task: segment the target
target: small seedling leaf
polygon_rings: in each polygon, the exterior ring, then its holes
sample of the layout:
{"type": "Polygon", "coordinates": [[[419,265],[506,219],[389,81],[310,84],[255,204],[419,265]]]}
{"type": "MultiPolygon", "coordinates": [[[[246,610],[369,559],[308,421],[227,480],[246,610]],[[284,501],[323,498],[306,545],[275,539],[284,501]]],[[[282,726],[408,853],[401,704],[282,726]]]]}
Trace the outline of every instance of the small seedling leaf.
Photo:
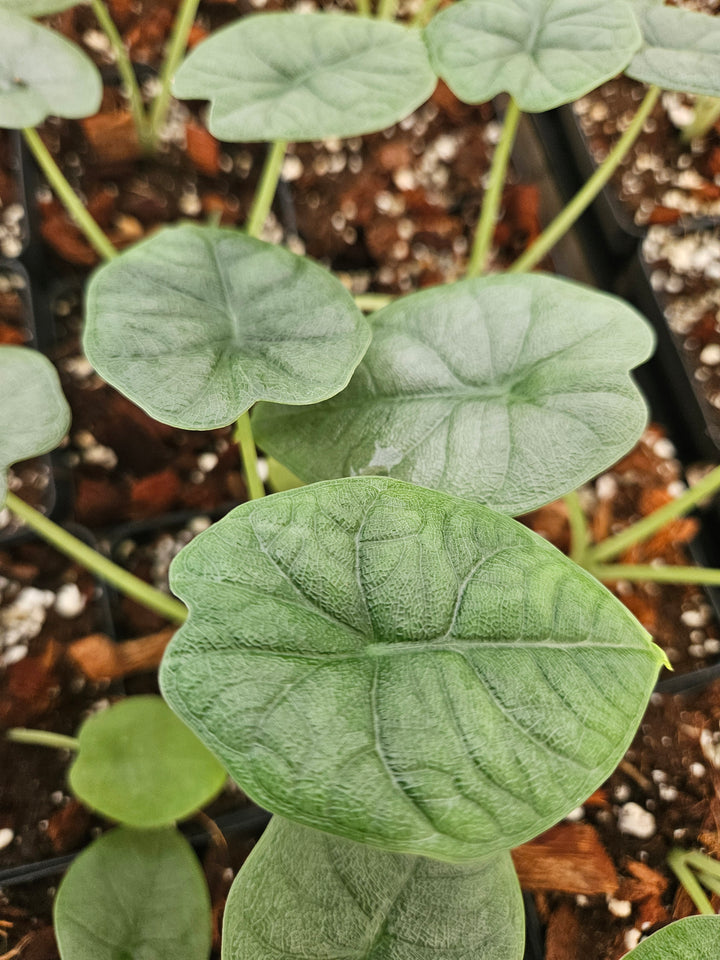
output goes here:
{"type": "Polygon", "coordinates": [[[59,12],[70,8],[79,4],[80,0],[0,0],[0,9],[7,9],[21,16],[30,17],[39,17],[59,12]]]}
{"type": "Polygon", "coordinates": [[[450,865],[427,859],[383,852],[274,817],[231,889],[225,910],[222,960],[255,960],[262,958],[311,957],[315,960],[342,957],[348,960],[416,960],[419,956],[442,960],[475,957],[485,960],[521,960],[524,943],[523,902],[510,855],[504,852],[471,865],[450,865]]]}
{"type": "Polygon", "coordinates": [[[132,696],[87,719],[78,733],[78,755],[69,772],[69,784],[74,793],[89,807],[114,820],[135,828],[151,828],[169,825],[195,812],[221,790],[226,778],[224,768],[183,722],[157,696],[132,696]]]}
{"type": "Polygon", "coordinates": [[[672,923],[658,931],[625,955],[628,960],[716,960],[720,955],[720,916],[693,916],[672,923]]]}
{"type": "Polygon", "coordinates": [[[406,117],[430,96],[437,81],[419,30],[375,19],[323,12],[312,14],[278,13],[254,14],[216,33],[193,51],[179,69],[173,87],[176,96],[183,99],[208,99],[212,104],[208,123],[210,131],[220,139],[232,141],[262,141],[278,139],[300,141],[353,136],[380,130],[406,117]]]}
{"type": "Polygon", "coordinates": [[[80,118],[95,114],[99,108],[102,95],[102,82],[99,72],[88,56],[78,47],[56,33],[26,18],[0,8],[0,126],[13,129],[37,126],[48,116],[80,118]]]}
{"type": "Polygon", "coordinates": [[[164,229],[98,270],[88,289],[85,352],[102,376],[159,421],[186,429],[209,429],[232,423],[258,399],[304,404],[332,396],[346,385],[371,339],[368,324],[341,283],[322,268],[279,247],[230,230],[187,225],[164,229]]]}
{"type": "Polygon", "coordinates": [[[253,418],[255,436],[264,449],[304,481],[356,475],[387,475],[485,503],[496,510],[517,515],[557,498],[608,467],[633,447],[646,423],[646,405],[627,372],[649,357],[654,340],[648,324],[625,302],[571,282],[540,275],[477,278],[407,296],[372,316],[373,342],[346,390],[327,402],[307,408],[261,405],[253,418]]]}
{"type": "Polygon", "coordinates": [[[425,29],[432,62],[437,72],[459,98],[468,103],[483,103],[502,91],[510,93],[523,111],[540,112],[569,102],[588,92],[623,69],[640,46],[641,36],[630,4],[624,0],[551,0],[460,0],[433,18],[425,29]]]}
{"type": "Polygon", "coordinates": [[[41,353],[25,347],[1,346],[0,351],[0,506],[4,501],[7,491],[7,468],[14,463],[52,450],[62,440],[70,425],[70,409],[63,395],[55,368],[41,353]]]}
{"type": "Polygon", "coordinates": [[[73,862],[59,888],[54,907],[55,932],[62,960],[117,960],[145,958],[156,960],[207,960],[211,944],[210,897],[199,862],[185,839],[174,829],[142,831],[119,828],[97,839],[73,862]]]}
{"type": "Polygon", "coordinates": [[[631,740],[656,678],[662,655],[624,606],[593,578],[524,526],[483,506],[387,478],[340,479],[279,494],[237,508],[186,547],[172,564],[172,588],[190,607],[190,617],[171,642],[161,667],[161,684],[168,702],[225,763],[241,787],[263,807],[306,825],[392,851],[460,862],[486,856],[532,838],[577,806],[611,773],[631,740]]]}
{"type": "Polygon", "coordinates": [[[644,40],[643,46],[630,63],[625,72],[634,79],[659,86],[665,89],[716,97],[720,97],[720,20],[707,14],[673,7],[657,6],[646,4],[637,10],[644,40]]]}

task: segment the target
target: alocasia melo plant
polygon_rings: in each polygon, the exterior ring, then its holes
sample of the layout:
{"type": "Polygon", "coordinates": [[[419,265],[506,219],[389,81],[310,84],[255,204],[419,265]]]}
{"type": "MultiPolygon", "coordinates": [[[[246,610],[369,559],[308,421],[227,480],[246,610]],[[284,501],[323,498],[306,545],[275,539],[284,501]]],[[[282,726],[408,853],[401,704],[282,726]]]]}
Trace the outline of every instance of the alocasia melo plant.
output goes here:
{"type": "MultiPolygon", "coordinates": [[[[254,451],[248,407],[262,399],[252,421],[267,451],[312,485],[239,507],[185,549],[172,567],[172,587],[189,606],[189,617],[169,648],[160,676],[166,699],[253,798],[278,814],[232,891],[225,915],[224,960],[285,960],[292,956],[370,960],[459,957],[516,960],[522,955],[522,912],[508,851],[565,815],[602,782],[625,752],[649,696],[663,657],[639,624],[592,576],[509,517],[568,493],[632,447],[647,415],[628,373],[648,357],[653,339],[644,321],[621,301],[554,277],[484,277],[513,134],[522,109],[541,110],[572,100],[622,69],[651,83],[680,84],[688,71],[664,51],[665,18],[680,14],[683,40],[702,53],[700,15],[617,0],[603,6],[589,0],[459,0],[424,29],[341,14],[255,14],[200,44],[177,73],[175,93],[211,101],[210,129],[226,139],[274,141],[244,234],[193,225],[167,229],[120,256],[96,243],[107,261],[90,283],[85,344],[99,372],[163,422],[197,428],[238,422],[246,460],[254,451]],[[473,103],[504,90],[512,95],[465,281],[406,297],[365,322],[341,285],[318,266],[257,239],[277,183],[286,141],[361,134],[401,120],[430,94],[438,75],[473,103]]],[[[118,830],[83,856],[57,898],[58,937],[65,960],[143,949],[147,932],[129,946],[127,925],[98,900],[105,945],[83,935],[82,891],[112,860],[106,850],[132,861],[135,839],[118,830]]],[[[646,118],[659,92],[653,88],[603,169],[512,270],[517,274],[535,264],[592,198],[646,118]]],[[[703,918],[641,943],[632,956],[657,960],[678,940],[699,954],[717,941],[718,922],[703,918]]],[[[612,540],[574,554],[599,577],[619,546],[612,540]]],[[[143,896],[133,896],[128,913],[152,932],[158,922],[143,896]]],[[[162,832],[149,834],[162,859],[177,840],[162,832]]]]}

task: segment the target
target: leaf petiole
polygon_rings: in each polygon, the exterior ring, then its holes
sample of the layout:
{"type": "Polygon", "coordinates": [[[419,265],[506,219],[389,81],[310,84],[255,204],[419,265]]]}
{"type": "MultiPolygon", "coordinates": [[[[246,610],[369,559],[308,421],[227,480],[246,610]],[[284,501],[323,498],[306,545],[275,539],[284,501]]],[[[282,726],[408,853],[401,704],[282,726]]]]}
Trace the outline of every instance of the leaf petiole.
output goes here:
{"type": "Polygon", "coordinates": [[[49,183],[74,221],[83,233],[90,244],[102,259],[110,260],[118,256],[114,246],[89,213],[60,170],[55,161],[35,129],[25,127],[22,132],[25,141],[49,183]]]}
{"type": "Polygon", "coordinates": [[[563,497],[567,509],[571,535],[570,558],[581,566],[584,566],[585,555],[590,538],[588,525],[580,501],[577,491],[572,491],[563,497]]]}
{"type": "Polygon", "coordinates": [[[610,582],[620,580],[678,584],[687,583],[699,585],[720,586],[720,569],[686,566],[642,565],[620,564],[611,565],[589,563],[586,556],[583,565],[592,575],[603,582],[610,582]]]}
{"type": "Polygon", "coordinates": [[[379,0],[377,8],[376,17],[381,20],[391,20],[395,18],[397,11],[397,4],[398,0],[379,0]]]}
{"type": "Polygon", "coordinates": [[[720,98],[708,96],[698,96],[695,103],[695,114],[693,120],[681,130],[680,140],[684,144],[689,144],[694,138],[706,136],[720,116],[720,98]]]}
{"type": "Polygon", "coordinates": [[[680,849],[675,849],[668,856],[667,860],[668,864],[673,871],[700,913],[706,915],[715,915],[715,912],[699,881],[689,866],[690,860],[702,855],[692,852],[688,853],[680,849]]]}
{"type": "Polygon", "coordinates": [[[374,293],[368,293],[355,296],[354,299],[356,305],[362,312],[371,313],[381,309],[392,303],[397,298],[393,295],[374,293]]]}
{"type": "Polygon", "coordinates": [[[273,202],[279,179],[288,142],[284,140],[276,140],[268,151],[245,227],[246,233],[252,237],[258,237],[261,232],[273,202]]]}
{"type": "Polygon", "coordinates": [[[672,521],[688,513],[706,498],[716,493],[720,488],[720,465],[711,471],[700,481],[674,500],[633,524],[618,534],[588,549],[586,559],[589,564],[596,565],[617,556],[631,547],[646,540],[672,521]]]}
{"type": "Polygon", "coordinates": [[[632,121],[616,144],[592,176],[527,250],[513,263],[508,272],[513,273],[528,271],[538,264],[573,225],[609,181],[624,157],[641,132],[656,103],[661,91],[658,87],[653,85],[648,88],[646,95],[632,121]]]}
{"type": "Polygon", "coordinates": [[[70,750],[76,753],[80,747],[77,738],[45,730],[22,728],[12,728],[7,730],[5,735],[8,740],[19,743],[42,746],[57,749],[70,750]]]}
{"type": "Polygon", "coordinates": [[[249,500],[256,500],[265,496],[264,486],[257,469],[257,453],[249,414],[247,410],[237,421],[235,426],[234,437],[239,446],[247,487],[249,500]]]}
{"type": "Polygon", "coordinates": [[[163,126],[166,120],[171,94],[170,86],[175,73],[179,66],[188,43],[189,35],[193,25],[199,4],[199,0],[181,0],[181,4],[174,22],[173,29],[160,76],[160,89],[151,106],[149,121],[149,132],[150,144],[153,149],[157,148],[163,126]]]}
{"type": "Polygon", "coordinates": [[[498,216],[507,169],[521,113],[514,99],[510,98],[507,108],[501,135],[493,156],[487,189],[484,198],[469,261],[467,267],[467,275],[470,279],[485,272],[498,216]]]}
{"type": "Polygon", "coordinates": [[[103,0],[91,0],[92,9],[99,24],[107,37],[115,56],[118,71],[127,91],[131,111],[140,144],[144,152],[152,148],[152,139],[150,135],[149,122],[144,107],[142,97],[136,76],[126,48],[115,24],[103,0]]]}
{"type": "Polygon", "coordinates": [[[410,25],[416,27],[422,27],[431,19],[437,8],[440,4],[441,0],[424,0],[423,4],[411,20],[410,25]]]}
{"type": "Polygon", "coordinates": [[[172,621],[182,624],[187,616],[186,608],[179,600],[162,592],[114,563],[24,502],[11,492],[7,492],[5,505],[31,529],[53,546],[100,578],[111,584],[124,594],[172,621]]]}

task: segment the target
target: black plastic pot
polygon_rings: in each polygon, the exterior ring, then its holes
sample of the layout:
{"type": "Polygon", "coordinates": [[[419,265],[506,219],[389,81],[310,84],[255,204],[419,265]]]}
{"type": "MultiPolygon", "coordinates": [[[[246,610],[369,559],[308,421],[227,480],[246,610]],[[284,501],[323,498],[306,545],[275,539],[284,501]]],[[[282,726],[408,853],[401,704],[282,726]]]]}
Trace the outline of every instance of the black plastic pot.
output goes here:
{"type": "Polygon", "coordinates": [[[673,298],[652,288],[653,266],[648,263],[640,248],[632,259],[625,273],[618,283],[618,292],[636,306],[651,322],[657,335],[655,388],[656,394],[662,394],[665,417],[673,436],[678,438],[678,447],[683,461],[704,460],[717,460],[720,448],[720,410],[712,407],[694,375],[693,364],[684,348],[682,338],[670,330],[665,312],[673,298]]]}
{"type": "Polygon", "coordinates": [[[13,205],[19,209],[2,210],[2,225],[0,229],[3,235],[0,247],[3,256],[9,259],[17,259],[22,257],[26,251],[29,241],[30,233],[28,217],[29,209],[27,188],[23,166],[21,133],[17,130],[4,131],[6,140],[5,160],[16,186],[17,199],[13,205]]]}
{"type": "MultiPolygon", "coordinates": [[[[611,185],[606,185],[591,206],[600,244],[617,260],[622,261],[636,249],[646,232],[645,228],[637,225],[622,204],[616,192],[611,185]]],[[[590,152],[587,141],[582,129],[580,118],[570,104],[557,109],[557,116],[566,142],[565,152],[574,158],[583,183],[596,172],[597,164],[590,152]]]]}

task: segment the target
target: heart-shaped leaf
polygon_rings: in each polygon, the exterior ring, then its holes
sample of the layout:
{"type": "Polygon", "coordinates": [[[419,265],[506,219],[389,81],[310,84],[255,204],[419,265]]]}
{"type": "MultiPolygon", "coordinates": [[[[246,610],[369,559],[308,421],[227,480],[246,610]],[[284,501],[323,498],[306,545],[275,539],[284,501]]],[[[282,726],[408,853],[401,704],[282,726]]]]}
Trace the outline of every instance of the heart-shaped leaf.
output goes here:
{"type": "Polygon", "coordinates": [[[251,15],[212,35],[189,55],[176,74],[173,89],[178,98],[211,100],[208,128],[217,138],[232,141],[288,140],[305,141],[333,137],[349,137],[380,130],[406,117],[429,97],[437,83],[419,30],[375,19],[323,12],[314,14],[274,13],[251,15]]]}
{"type": "Polygon", "coordinates": [[[29,348],[14,346],[0,346],[0,506],[4,501],[7,491],[6,471],[9,466],[24,459],[50,451],[62,441],[70,425],[70,409],[63,395],[55,368],[43,355],[29,348]]]}
{"type": "Polygon", "coordinates": [[[625,955],[628,960],[716,960],[720,955],[720,916],[693,916],[672,923],[658,931],[625,955]]]}
{"type": "Polygon", "coordinates": [[[448,865],[424,858],[382,852],[274,817],[232,887],[225,909],[222,960],[257,960],[261,958],[311,957],[315,960],[417,960],[418,956],[441,960],[475,957],[485,960],[521,960],[524,942],[523,904],[518,881],[507,851],[471,865],[448,865]]]}
{"type": "Polygon", "coordinates": [[[330,397],[344,387],[364,353],[370,340],[369,326],[344,287],[326,270],[277,246],[228,230],[188,225],[166,228],[97,270],[88,289],[84,350],[101,375],[159,421],[187,429],[209,429],[232,423],[258,399],[303,404],[330,397]]]}
{"type": "Polygon", "coordinates": [[[643,82],[657,85],[665,89],[716,97],[720,97],[720,19],[701,13],[677,8],[646,4],[636,11],[643,34],[644,44],[625,70],[628,76],[643,82]]]}
{"type": "Polygon", "coordinates": [[[185,839],[176,830],[141,831],[119,828],[99,838],[74,861],[61,884],[54,905],[55,932],[62,960],[136,960],[142,958],[162,960],[207,960],[211,944],[210,897],[199,862],[185,839]]]}
{"type": "Polygon", "coordinates": [[[501,92],[510,92],[522,110],[540,112],[569,102],[588,92],[623,69],[640,46],[641,35],[629,3],[623,0],[518,0],[461,0],[434,17],[425,29],[433,67],[459,98],[470,103],[484,102],[501,92]]]}
{"type": "Polygon", "coordinates": [[[253,421],[256,438],[263,448],[304,481],[362,474],[387,475],[483,502],[499,511],[517,515],[555,499],[607,468],[634,445],[646,424],[646,405],[627,372],[649,356],[654,339],[647,323],[623,301],[570,282],[542,275],[484,277],[432,289],[402,299],[372,316],[373,340],[348,389],[328,402],[307,408],[259,406],[253,421]]]}
{"type": "Polygon", "coordinates": [[[74,793],[89,807],[116,821],[137,828],[151,828],[169,825],[195,812],[221,790],[226,778],[224,768],[183,722],[157,696],[132,696],[87,719],[78,733],[78,755],[69,772],[69,784],[74,793]]]}
{"type": "Polygon", "coordinates": [[[17,129],[36,126],[49,116],[80,118],[95,114],[99,108],[102,95],[102,81],[98,70],[86,54],[78,47],[52,31],[26,18],[0,8],[0,126],[17,129]]]}
{"type": "Polygon", "coordinates": [[[19,15],[27,17],[39,17],[55,13],[72,7],[78,5],[81,0],[0,0],[0,9],[7,9],[19,15]]]}
{"type": "Polygon", "coordinates": [[[172,640],[162,664],[161,685],[169,703],[225,763],[235,779],[260,805],[296,821],[384,849],[457,861],[476,859],[522,843],[565,815],[600,785],[621,758],[640,719],[658,671],[661,654],[624,606],[593,578],[525,527],[480,505],[385,478],[353,478],[317,484],[240,506],[182,550],[171,569],[172,588],[190,607],[190,618],[172,640]]]}

